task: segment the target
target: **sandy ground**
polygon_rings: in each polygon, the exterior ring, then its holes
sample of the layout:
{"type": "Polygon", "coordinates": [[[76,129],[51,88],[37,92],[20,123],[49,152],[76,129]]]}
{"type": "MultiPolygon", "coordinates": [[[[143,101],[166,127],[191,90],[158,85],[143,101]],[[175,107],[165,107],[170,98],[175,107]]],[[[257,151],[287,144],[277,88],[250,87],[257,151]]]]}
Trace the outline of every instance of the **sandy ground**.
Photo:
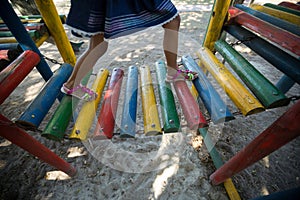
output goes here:
{"type": "MultiPolygon", "coordinates": [[[[139,109],[138,114],[138,136],[134,139],[121,139],[117,136],[110,140],[91,143],[74,141],[66,138],[61,142],[54,142],[41,137],[39,131],[29,131],[28,133],[73,165],[78,171],[74,178],[60,177],[58,181],[53,175],[56,170],[4,139],[0,139],[0,199],[169,199],[229,199],[223,185],[213,186],[209,181],[209,175],[215,171],[212,161],[202,140],[195,132],[187,128],[179,105],[179,114],[182,119],[182,132],[160,136],[149,137],[143,136],[142,115],[139,109]]],[[[300,186],[300,138],[298,138],[233,177],[233,181],[242,199],[249,199],[279,191],[300,186]]],[[[155,27],[132,35],[109,41],[109,48],[107,54],[98,61],[94,69],[94,74],[104,67],[110,70],[116,67],[120,67],[126,71],[130,65],[154,67],[154,63],[159,59],[164,59],[161,47],[163,30],[159,27],[155,27]]],[[[236,114],[236,120],[219,124],[210,123],[209,130],[223,159],[227,160],[240,150],[281,115],[290,106],[270,110],[247,117],[236,114]]],[[[195,53],[202,43],[209,18],[212,1],[181,1],[174,1],[181,12],[182,22],[180,32],[179,58],[183,55],[189,54],[196,58],[195,53]]],[[[37,71],[33,70],[21,84],[0,107],[0,112],[12,120],[17,119],[38,93],[44,83],[37,71]]],[[[244,46],[239,46],[240,49],[247,58],[274,83],[281,77],[281,73],[275,69],[244,46]]],[[[42,45],[40,49],[43,54],[62,62],[55,45],[50,40],[42,45]]],[[[67,14],[69,5],[67,1],[55,0],[59,13],[67,14]]],[[[211,76],[209,77],[233,112],[238,111],[221,89],[215,83],[211,76]]],[[[43,130],[58,104],[57,101],[38,129],[43,130]]],[[[300,95],[300,86],[294,86],[286,96],[300,95]]],[[[60,65],[48,62],[54,72],[60,65]]],[[[77,54],[81,54],[87,46],[87,39],[85,43],[77,54]]],[[[66,28],[71,41],[80,41],[71,36],[66,28]]],[[[71,131],[73,124],[71,122],[66,135],[71,131]]],[[[117,117],[117,125],[120,123],[117,117]]]]}

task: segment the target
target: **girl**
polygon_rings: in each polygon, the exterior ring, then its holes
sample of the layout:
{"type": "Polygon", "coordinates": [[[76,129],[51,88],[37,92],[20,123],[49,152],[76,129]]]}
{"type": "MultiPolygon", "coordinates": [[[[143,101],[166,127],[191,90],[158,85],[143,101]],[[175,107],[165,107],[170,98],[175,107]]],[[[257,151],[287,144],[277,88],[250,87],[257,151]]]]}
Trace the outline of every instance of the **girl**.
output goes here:
{"type": "Polygon", "coordinates": [[[72,33],[76,35],[90,37],[89,46],[85,52],[79,57],[75,65],[72,73],[67,82],[63,84],[61,91],[66,94],[89,101],[93,100],[98,96],[95,92],[81,85],[80,82],[83,78],[93,67],[97,61],[107,50],[108,42],[104,39],[111,39],[126,35],[157,25],[161,25],[164,29],[164,35],[163,46],[168,68],[167,71],[166,81],[171,82],[184,79],[193,80],[198,75],[194,72],[178,69],[177,62],[178,36],[178,32],[180,24],[180,17],[176,8],[170,0],[83,0],[71,0],[71,5],[66,24],[70,26],[72,33]]]}

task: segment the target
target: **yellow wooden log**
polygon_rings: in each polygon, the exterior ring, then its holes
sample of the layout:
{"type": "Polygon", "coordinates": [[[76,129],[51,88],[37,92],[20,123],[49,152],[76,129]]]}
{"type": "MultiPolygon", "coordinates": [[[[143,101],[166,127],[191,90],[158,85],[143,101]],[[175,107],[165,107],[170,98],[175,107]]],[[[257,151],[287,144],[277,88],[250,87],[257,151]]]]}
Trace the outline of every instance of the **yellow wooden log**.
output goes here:
{"type": "Polygon", "coordinates": [[[230,199],[231,200],[241,200],[240,196],[237,191],[236,188],[233,183],[231,178],[227,179],[226,179],[224,183],[224,186],[230,199]]]}
{"type": "Polygon", "coordinates": [[[87,137],[90,127],[91,127],[94,120],[99,103],[109,74],[109,71],[106,69],[101,69],[97,75],[96,79],[93,84],[92,86],[92,90],[94,90],[98,95],[96,99],[94,101],[86,102],[79,113],[74,127],[70,135],[69,134],[69,138],[76,139],[85,140],[87,137]]]}
{"type": "Polygon", "coordinates": [[[263,12],[270,15],[284,20],[294,24],[300,26],[300,17],[296,15],[292,14],[282,11],[268,7],[257,4],[252,4],[250,7],[255,10],[262,12],[263,12]]]}
{"type": "Polygon", "coordinates": [[[49,38],[49,33],[47,32],[45,33],[44,33],[42,37],[41,37],[35,41],[36,46],[39,47],[49,38]]]}
{"type": "Polygon", "coordinates": [[[261,104],[234,76],[215,56],[208,48],[202,47],[197,53],[200,59],[201,64],[208,69],[208,70],[212,75],[218,82],[220,86],[224,89],[227,94],[244,115],[248,115],[260,112],[264,110],[264,108],[261,104]]]}
{"type": "Polygon", "coordinates": [[[143,66],[139,68],[141,80],[141,89],[142,105],[144,124],[144,130],[146,135],[156,135],[161,133],[161,128],[158,111],[156,101],[154,90],[154,89],[151,76],[150,69],[148,66],[143,66]]]}
{"type": "Polygon", "coordinates": [[[76,61],[76,57],[68,38],[66,34],[60,18],[56,9],[55,5],[52,0],[35,0],[36,5],[37,5],[42,16],[44,21],[48,28],[51,36],[53,36],[54,39],[58,49],[65,63],[68,63],[74,66],[76,61]]]}
{"type": "Polygon", "coordinates": [[[205,38],[203,44],[204,47],[206,47],[212,51],[214,51],[214,43],[218,40],[220,36],[222,31],[223,25],[227,20],[227,16],[228,10],[231,4],[231,0],[215,0],[215,1],[208,26],[208,27],[206,31],[205,38]]]}
{"type": "Polygon", "coordinates": [[[16,41],[15,37],[1,37],[0,40],[0,44],[9,43],[17,43],[17,39],[16,41]]]}

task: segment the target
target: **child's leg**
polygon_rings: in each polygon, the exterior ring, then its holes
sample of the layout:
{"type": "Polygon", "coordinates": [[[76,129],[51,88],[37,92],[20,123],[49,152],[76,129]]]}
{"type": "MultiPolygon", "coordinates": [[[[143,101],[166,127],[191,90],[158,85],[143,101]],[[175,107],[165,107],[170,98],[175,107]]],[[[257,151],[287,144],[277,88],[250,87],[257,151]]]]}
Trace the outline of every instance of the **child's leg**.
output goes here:
{"type": "Polygon", "coordinates": [[[99,58],[106,52],[108,45],[108,44],[104,39],[103,34],[97,34],[99,35],[92,36],[90,39],[89,46],[85,52],[79,57],[75,65],[72,73],[68,80],[64,85],[66,88],[71,89],[74,87],[79,85],[81,81],[84,77],[93,67],[96,63],[99,58]]]}
{"type": "Polygon", "coordinates": [[[180,17],[178,14],[178,16],[168,23],[164,25],[163,24],[164,32],[164,38],[163,43],[164,53],[166,58],[167,66],[168,66],[167,73],[170,75],[174,75],[177,71],[177,61],[178,41],[178,33],[180,25],[180,17]]]}

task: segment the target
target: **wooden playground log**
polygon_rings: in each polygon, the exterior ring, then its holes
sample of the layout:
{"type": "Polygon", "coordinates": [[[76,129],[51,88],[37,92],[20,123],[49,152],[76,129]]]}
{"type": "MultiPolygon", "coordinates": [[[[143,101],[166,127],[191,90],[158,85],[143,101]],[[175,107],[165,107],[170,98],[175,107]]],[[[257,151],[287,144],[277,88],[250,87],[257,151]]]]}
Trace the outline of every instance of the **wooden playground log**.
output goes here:
{"type": "Polygon", "coordinates": [[[231,99],[240,110],[244,116],[253,114],[264,111],[264,107],[261,104],[234,76],[215,56],[209,49],[203,47],[197,52],[200,59],[201,64],[207,69],[218,82],[219,84],[225,91],[231,99]]]}
{"type": "Polygon", "coordinates": [[[251,15],[242,11],[237,8],[232,7],[229,9],[230,17],[230,21],[236,23],[245,27],[255,32],[268,40],[273,42],[277,44],[295,54],[299,56],[300,56],[300,36],[295,35],[291,33],[280,28],[278,28],[251,15]]]}
{"type": "Polygon", "coordinates": [[[107,90],[105,92],[104,98],[100,112],[99,116],[98,117],[96,128],[95,127],[93,139],[97,140],[100,139],[110,139],[113,137],[113,133],[115,124],[115,119],[117,111],[118,105],[119,96],[122,84],[122,82],[124,73],[123,69],[115,68],[112,73],[107,90]]]}
{"type": "Polygon", "coordinates": [[[282,191],[272,193],[268,195],[261,196],[253,199],[251,200],[294,200],[300,197],[300,187],[298,186],[297,188],[297,186],[294,188],[282,191]]]}
{"type": "Polygon", "coordinates": [[[70,135],[69,134],[69,138],[74,139],[86,140],[88,134],[96,115],[96,112],[102,96],[102,93],[106,84],[107,79],[109,74],[109,71],[105,69],[100,69],[99,73],[98,73],[95,81],[94,82],[92,86],[92,90],[96,92],[98,96],[97,97],[94,101],[86,102],[81,109],[78,115],[76,122],[70,135]]]}
{"type": "Polygon", "coordinates": [[[236,38],[241,41],[255,52],[285,74],[291,78],[300,85],[300,68],[296,66],[300,66],[300,60],[292,56],[261,38],[256,36],[256,34],[252,33],[244,28],[236,25],[224,26],[224,29],[229,33],[236,38]]]}
{"type": "Polygon", "coordinates": [[[223,25],[227,20],[227,18],[228,10],[231,4],[231,0],[215,0],[214,3],[210,19],[206,32],[205,37],[203,44],[204,47],[206,47],[212,51],[214,51],[214,42],[216,41],[220,38],[222,30],[223,25]]]}
{"type": "Polygon", "coordinates": [[[193,81],[193,85],[194,84],[203,103],[210,115],[211,119],[214,123],[218,123],[232,120],[234,117],[227,106],[222,99],[219,94],[212,85],[200,67],[191,56],[187,55],[182,57],[182,62],[185,68],[198,73],[198,78],[193,81]]]}
{"type": "Polygon", "coordinates": [[[39,55],[32,51],[28,50],[26,50],[16,59],[7,67],[5,69],[1,71],[0,76],[0,104],[2,104],[5,100],[14,90],[23,80],[38,63],[39,63],[40,59],[39,55]]]}
{"type": "Polygon", "coordinates": [[[120,137],[123,138],[134,138],[136,133],[136,122],[137,106],[138,86],[138,68],[135,66],[130,66],[128,71],[128,75],[125,93],[124,98],[125,96],[124,101],[122,115],[120,130],[120,137]]]}
{"type": "Polygon", "coordinates": [[[38,128],[40,124],[46,115],[60,93],[60,89],[64,82],[66,82],[71,73],[73,69],[71,65],[67,64],[63,64],[49,80],[41,90],[37,97],[34,99],[17,121],[18,124],[22,126],[26,129],[34,129],[38,128]]]}
{"type": "Polygon", "coordinates": [[[24,131],[18,127],[16,125],[1,114],[0,115],[0,136],[5,138],[10,141],[14,144],[22,148],[27,151],[31,154],[37,157],[41,160],[47,163],[64,172],[70,176],[74,176],[76,173],[76,169],[74,168],[68,163],[54,153],[39,142],[31,136],[24,131]]]}
{"type": "MultiPolygon", "coordinates": [[[[46,137],[46,138],[59,141],[63,139],[66,133],[66,130],[73,115],[73,119],[75,122],[76,118],[76,113],[75,111],[79,102],[79,99],[73,97],[68,95],[64,95],[64,96],[57,107],[42,134],[42,136],[46,137]]],[[[90,77],[91,73],[91,70],[83,79],[81,82],[82,85],[86,85],[90,77]]]]}
{"type": "Polygon", "coordinates": [[[74,66],[76,62],[76,57],[68,38],[66,34],[60,18],[56,9],[55,5],[52,0],[35,0],[35,2],[42,16],[45,23],[46,24],[51,35],[54,39],[58,49],[65,63],[68,63],[74,66]]]}
{"type": "Polygon", "coordinates": [[[284,1],[284,2],[279,3],[278,5],[281,6],[296,10],[300,11],[300,5],[298,5],[294,3],[284,1]]]}
{"type": "Polygon", "coordinates": [[[298,26],[294,24],[284,20],[278,18],[264,13],[250,8],[244,5],[238,4],[234,6],[235,7],[256,17],[271,24],[280,28],[296,35],[300,36],[300,26],[298,26]]]}
{"type": "Polygon", "coordinates": [[[300,11],[292,9],[282,6],[270,3],[265,3],[264,6],[278,10],[292,14],[299,16],[300,16],[300,11]]]}
{"type": "Polygon", "coordinates": [[[160,99],[161,110],[162,116],[163,129],[164,133],[177,132],[179,131],[180,127],[180,123],[176,107],[176,105],[174,97],[170,83],[165,82],[167,70],[166,66],[164,62],[160,60],[156,62],[156,71],[158,88],[160,99]]]}
{"type": "Polygon", "coordinates": [[[300,26],[300,18],[299,16],[288,13],[278,10],[272,8],[268,8],[268,7],[256,4],[251,4],[251,6],[250,6],[252,9],[260,11],[275,17],[277,17],[281,19],[285,20],[294,24],[298,26],[300,26]]]}
{"type": "Polygon", "coordinates": [[[0,16],[6,24],[10,31],[11,31],[23,50],[32,50],[37,53],[40,57],[40,61],[36,67],[39,72],[42,76],[45,81],[47,81],[53,74],[50,68],[32,39],[31,39],[23,25],[11,6],[7,0],[0,0],[0,16]]]}
{"type": "Polygon", "coordinates": [[[140,89],[141,93],[142,105],[143,115],[144,125],[144,129],[145,135],[155,135],[160,134],[162,133],[157,106],[156,101],[152,79],[150,69],[148,66],[143,66],[139,68],[141,84],[140,89]]]}
{"type": "MultiPolygon", "coordinates": [[[[219,153],[215,147],[215,144],[212,139],[209,133],[207,128],[201,128],[200,127],[199,132],[203,138],[203,140],[208,151],[212,159],[214,164],[217,169],[221,167],[224,164],[222,159],[219,153]]],[[[230,199],[233,200],[239,200],[241,199],[233,183],[231,178],[225,179],[224,186],[230,199]]]]}
{"type": "Polygon", "coordinates": [[[182,80],[181,80],[174,82],[174,87],[180,104],[184,115],[188,126],[190,130],[195,130],[198,128],[200,128],[208,126],[208,124],[201,111],[200,110],[199,106],[190,91],[188,87],[186,82],[182,80]]]}
{"type": "Polygon", "coordinates": [[[227,162],[210,176],[212,183],[216,185],[221,183],[228,178],[232,177],[232,176],[253,164],[294,139],[300,135],[300,100],[291,107],[280,117],[270,126],[253,140],[244,148],[234,156],[227,162]]]}
{"type": "Polygon", "coordinates": [[[288,105],[290,101],[283,93],[279,90],[267,79],[251,64],[240,54],[232,47],[223,40],[220,40],[215,43],[215,47],[218,52],[222,55],[241,79],[266,108],[272,108],[284,106],[288,105]]]}

